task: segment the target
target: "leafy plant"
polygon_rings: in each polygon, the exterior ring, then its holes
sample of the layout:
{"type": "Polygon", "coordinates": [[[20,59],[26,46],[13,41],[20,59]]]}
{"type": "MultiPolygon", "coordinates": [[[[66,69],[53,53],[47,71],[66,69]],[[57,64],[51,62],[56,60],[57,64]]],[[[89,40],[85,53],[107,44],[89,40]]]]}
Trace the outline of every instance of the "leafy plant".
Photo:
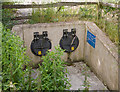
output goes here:
{"type": "MultiPolygon", "coordinates": [[[[5,27],[11,29],[15,24],[16,23],[18,22],[16,21],[10,20],[15,17],[14,14],[16,11],[16,9],[2,9],[2,22],[4,26],[7,26],[5,27]]],[[[13,2],[4,2],[1,4],[6,5],[13,5],[15,3],[13,2]]]]}
{"type": "Polygon", "coordinates": [[[39,85],[38,86],[38,90],[65,90],[70,88],[71,84],[70,84],[68,79],[67,76],[68,73],[66,68],[65,67],[65,62],[61,59],[61,55],[62,56],[64,51],[59,47],[55,47],[55,50],[53,51],[48,52],[47,55],[42,57],[43,63],[42,61],[42,66],[39,65],[40,68],[38,69],[40,73],[40,74],[37,79],[39,85]]]}
{"type": "MultiPolygon", "coordinates": [[[[1,61],[0,63],[0,92],[2,91],[2,81],[1,83],[2,79],[2,63],[1,61]]],[[[0,62],[1,60],[2,62],[2,43],[0,39],[0,62]]],[[[0,21],[0,38],[1,40],[2,38],[2,23],[0,21]]]]}
{"type": "MultiPolygon", "coordinates": [[[[32,18],[27,22],[31,24],[40,23],[45,23],[58,22],[69,21],[71,17],[69,18],[64,17],[62,16],[68,14],[72,13],[72,9],[70,8],[68,11],[67,8],[66,9],[63,5],[62,7],[56,7],[58,8],[52,7],[44,8],[40,9],[42,8],[38,9],[32,9],[32,18]]],[[[34,5],[36,4],[34,3],[33,3],[34,5]]]]}
{"type": "Polygon", "coordinates": [[[33,9],[32,12],[32,18],[27,22],[31,24],[38,23],[43,23],[48,22],[46,23],[53,22],[54,22],[55,18],[55,9],[53,8],[48,8],[44,9],[33,9]]]}
{"type": "Polygon", "coordinates": [[[90,18],[95,17],[91,14],[93,10],[92,8],[87,9],[89,8],[84,7],[82,8],[81,6],[79,10],[80,18],[85,17],[90,18]]]}
{"type": "Polygon", "coordinates": [[[117,20],[118,16],[114,16],[117,14],[115,12],[113,15],[113,11],[117,11],[117,9],[110,7],[106,7],[101,5],[100,8],[102,12],[101,13],[100,11],[101,15],[97,23],[97,11],[98,11],[96,6],[92,5],[92,6],[90,5],[88,6],[81,6],[78,13],[79,13],[79,20],[84,20],[88,21],[88,20],[96,23],[99,28],[104,32],[105,32],[108,37],[109,35],[109,39],[110,38],[112,42],[114,42],[117,47],[118,45],[118,41],[119,43],[118,36],[118,23],[117,23],[118,21],[115,21],[115,19],[117,20]],[[114,19],[114,22],[113,20],[114,19]]]}
{"type": "Polygon", "coordinates": [[[64,51],[59,47],[55,47],[55,50],[47,53],[47,55],[42,57],[43,62],[41,67],[39,64],[39,67],[41,68],[38,69],[40,73],[37,79],[32,78],[31,76],[31,72],[33,72],[32,68],[28,65],[29,61],[30,61],[28,57],[24,54],[26,54],[25,51],[26,49],[22,47],[23,43],[20,38],[11,32],[11,30],[3,28],[2,31],[3,35],[2,33],[2,78],[3,76],[2,82],[2,86],[3,90],[10,90],[8,91],[15,90],[63,90],[68,89],[70,88],[70,84],[68,79],[67,76],[68,73],[66,68],[65,67],[65,62],[61,59],[61,55],[62,57],[64,51]],[[26,69],[24,71],[23,69],[23,65],[26,65],[26,69]]]}
{"type": "Polygon", "coordinates": [[[2,33],[2,78],[3,76],[2,82],[2,86],[3,90],[18,90],[27,89],[26,86],[27,88],[26,84],[28,79],[27,77],[24,77],[27,72],[29,72],[28,69],[28,68],[25,70],[23,70],[23,65],[27,65],[28,63],[26,62],[29,62],[29,58],[24,54],[26,54],[25,51],[26,49],[22,47],[23,43],[20,38],[21,37],[16,36],[15,34],[11,33],[11,30],[7,29],[6,30],[3,26],[2,33]]]}
{"type": "Polygon", "coordinates": [[[89,67],[84,65],[83,68],[82,74],[84,75],[84,82],[82,86],[84,87],[84,91],[87,92],[85,91],[89,91],[90,83],[88,80],[88,77],[90,77],[88,73],[89,67]]]}

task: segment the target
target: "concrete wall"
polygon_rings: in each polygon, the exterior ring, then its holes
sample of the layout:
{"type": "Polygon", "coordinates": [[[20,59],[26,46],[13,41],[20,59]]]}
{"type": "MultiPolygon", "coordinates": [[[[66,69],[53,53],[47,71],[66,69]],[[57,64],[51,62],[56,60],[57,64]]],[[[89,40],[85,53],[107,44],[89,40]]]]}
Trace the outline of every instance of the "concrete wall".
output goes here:
{"type": "MultiPolygon", "coordinates": [[[[90,22],[86,22],[86,32],[84,33],[87,33],[87,30],[88,30],[95,35],[96,35],[96,47],[94,48],[90,45],[88,44],[90,43],[85,42],[84,51],[85,51],[84,56],[85,60],[94,72],[99,78],[100,79],[101,79],[103,83],[107,85],[110,88],[108,89],[114,90],[118,89],[118,55],[116,46],[110,41],[108,37],[106,37],[106,36],[95,24],[90,22]]],[[[87,34],[85,35],[85,39],[87,38],[87,34]]]]}
{"type": "MultiPolygon", "coordinates": [[[[59,42],[61,38],[63,33],[63,29],[67,29],[66,28],[70,31],[71,31],[71,28],[76,28],[77,34],[76,34],[80,40],[78,48],[70,55],[70,59],[71,57],[72,61],[76,61],[85,60],[92,70],[99,78],[103,83],[107,85],[109,89],[113,90],[117,90],[118,88],[118,58],[117,49],[116,47],[109,39],[95,24],[91,22],[77,21],[78,22],[69,23],[71,22],[63,23],[46,23],[40,24],[42,23],[36,24],[31,24],[17,25],[13,27],[12,31],[14,32],[21,37],[22,40],[24,40],[24,44],[27,48],[27,54],[36,65],[40,60],[40,57],[36,56],[31,52],[30,47],[31,42],[33,39],[33,32],[38,32],[42,33],[42,31],[48,31],[48,38],[51,40],[52,44],[52,50],[55,48],[53,47],[59,45],[59,42]],[[96,35],[96,45],[94,49],[86,40],[87,36],[87,35],[87,30],[88,30],[95,35],[96,35]]],[[[67,53],[64,53],[63,57],[62,58],[66,61],[68,57],[67,53]]]]}
{"type": "MultiPolygon", "coordinates": [[[[42,34],[42,31],[48,31],[48,37],[51,41],[52,45],[52,49],[54,49],[54,46],[58,46],[59,44],[59,42],[63,34],[63,29],[66,29],[67,27],[68,31],[71,31],[72,28],[76,28],[76,34],[78,37],[80,41],[79,40],[79,45],[77,49],[72,53],[71,53],[70,57],[72,61],[78,61],[83,60],[83,56],[84,50],[83,51],[84,43],[83,45],[84,40],[85,26],[84,22],[75,22],[73,23],[55,23],[57,24],[52,23],[46,24],[48,23],[40,24],[35,24],[31,25],[33,24],[18,25],[14,26],[12,30],[14,31],[12,32],[16,32],[16,34],[20,36],[22,40],[23,39],[24,40],[24,44],[27,48],[27,54],[35,64],[39,62],[40,61],[40,57],[36,56],[32,53],[30,48],[31,42],[33,39],[33,33],[36,32],[40,32],[38,33],[42,34]]],[[[68,57],[68,54],[66,53],[65,52],[62,58],[66,61],[68,57]]]]}

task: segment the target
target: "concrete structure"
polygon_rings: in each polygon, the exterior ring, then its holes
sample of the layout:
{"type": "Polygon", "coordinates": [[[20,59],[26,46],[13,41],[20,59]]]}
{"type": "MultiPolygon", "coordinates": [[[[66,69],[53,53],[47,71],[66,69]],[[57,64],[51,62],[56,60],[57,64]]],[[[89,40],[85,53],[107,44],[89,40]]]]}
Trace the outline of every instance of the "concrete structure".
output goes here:
{"type": "MultiPolygon", "coordinates": [[[[97,77],[87,66],[83,61],[79,61],[81,62],[75,62],[70,65],[71,66],[66,66],[67,70],[68,70],[69,74],[67,74],[68,79],[71,85],[70,90],[76,90],[81,89],[79,90],[83,90],[86,88],[82,85],[84,85],[85,77],[85,74],[84,76],[83,72],[87,74],[86,75],[89,75],[89,77],[87,77],[87,81],[88,81],[90,86],[89,89],[90,90],[101,90],[105,91],[108,90],[106,87],[97,77]]],[[[34,72],[32,72],[31,77],[35,79],[39,76],[39,70],[37,69],[33,69],[34,72]]]]}
{"type": "MultiPolygon", "coordinates": [[[[117,50],[118,50],[117,48],[109,39],[94,23],[86,22],[86,28],[90,31],[96,35],[96,45],[95,49],[91,47],[88,43],[85,44],[84,49],[85,54],[84,52],[84,58],[85,60],[91,68],[96,74],[103,82],[105,84],[110,88],[108,89],[114,90],[118,89],[118,54],[117,50]]],[[[86,34],[85,37],[86,39],[86,34]]]]}
{"type": "MultiPolygon", "coordinates": [[[[24,40],[24,46],[28,47],[27,48],[27,54],[31,59],[34,64],[38,64],[36,63],[40,62],[40,57],[36,56],[31,52],[30,47],[31,42],[33,39],[33,32],[37,32],[42,33],[42,31],[48,31],[48,38],[51,40],[52,44],[52,49],[54,49],[54,45],[55,46],[59,45],[59,42],[61,38],[63,33],[63,29],[67,29],[66,28],[70,31],[71,31],[71,28],[76,28],[77,33],[76,34],[78,37],[80,41],[78,48],[70,55],[71,61],[77,61],[84,60],[89,65],[92,70],[99,78],[103,83],[107,85],[109,89],[113,90],[117,90],[118,88],[118,59],[117,48],[109,39],[94,23],[90,22],[80,21],[79,21],[71,23],[71,22],[64,23],[66,22],[56,23],[47,23],[31,24],[17,25],[13,27],[12,31],[14,32],[21,37],[22,40],[24,40]],[[96,40],[95,47],[94,49],[86,40],[87,36],[87,30],[88,30],[96,36],[96,40]]],[[[67,53],[64,53],[63,57],[61,58],[64,59],[66,61],[68,57],[67,53]]]]}
{"type": "MultiPolygon", "coordinates": [[[[43,31],[48,31],[48,37],[51,41],[52,45],[52,49],[54,49],[54,45],[55,46],[59,45],[59,42],[63,34],[63,29],[68,29],[68,31],[71,31],[72,28],[76,28],[77,34],[76,34],[78,37],[80,41],[79,40],[79,45],[77,49],[72,53],[71,53],[70,57],[72,61],[79,61],[84,59],[83,55],[84,51],[83,46],[84,48],[84,43],[83,45],[84,40],[85,26],[84,22],[76,22],[72,23],[60,23],[56,24],[52,23],[48,24],[47,23],[39,24],[32,24],[34,25],[29,24],[25,25],[27,24],[23,25],[17,25],[13,27],[13,31],[17,33],[16,34],[20,36],[22,40],[24,40],[25,43],[23,44],[27,47],[27,51],[26,51],[28,56],[29,56],[34,63],[35,64],[36,64],[40,61],[40,57],[34,55],[31,51],[30,46],[33,39],[33,33],[35,32],[39,32],[41,35],[43,31]]],[[[66,61],[67,61],[68,54],[66,53],[65,52],[62,58],[66,61]]]]}

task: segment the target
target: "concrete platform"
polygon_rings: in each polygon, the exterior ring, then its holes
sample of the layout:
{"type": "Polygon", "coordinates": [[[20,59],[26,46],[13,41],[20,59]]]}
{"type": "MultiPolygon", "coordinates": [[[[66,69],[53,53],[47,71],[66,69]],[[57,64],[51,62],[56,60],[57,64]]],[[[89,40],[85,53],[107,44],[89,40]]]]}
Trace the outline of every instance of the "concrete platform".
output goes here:
{"type": "MultiPolygon", "coordinates": [[[[88,79],[89,83],[90,81],[90,86],[89,90],[107,90],[107,89],[101,81],[97,78],[93,72],[92,73],[90,69],[89,68],[86,72],[85,69],[86,71],[86,64],[82,62],[76,62],[78,63],[74,63],[69,66],[65,67],[67,68],[69,73],[68,77],[72,86],[71,86],[70,90],[76,90],[81,89],[79,90],[84,90],[84,87],[82,86],[84,82],[85,77],[82,73],[84,70],[89,76],[88,79]]],[[[38,71],[35,69],[34,68],[34,73],[32,73],[32,77],[36,79],[38,75],[38,71]]]]}
{"type": "Polygon", "coordinates": [[[86,64],[82,62],[76,62],[78,63],[73,63],[72,66],[67,66],[68,71],[70,74],[68,76],[69,79],[72,86],[71,86],[70,90],[76,90],[81,89],[79,90],[84,90],[84,87],[82,86],[84,82],[85,78],[85,77],[82,72],[84,71],[85,72],[89,75],[88,80],[90,84],[90,86],[89,90],[107,90],[107,89],[104,85],[96,76],[93,72],[90,72],[92,71],[88,68],[87,72],[86,69],[86,64]]]}

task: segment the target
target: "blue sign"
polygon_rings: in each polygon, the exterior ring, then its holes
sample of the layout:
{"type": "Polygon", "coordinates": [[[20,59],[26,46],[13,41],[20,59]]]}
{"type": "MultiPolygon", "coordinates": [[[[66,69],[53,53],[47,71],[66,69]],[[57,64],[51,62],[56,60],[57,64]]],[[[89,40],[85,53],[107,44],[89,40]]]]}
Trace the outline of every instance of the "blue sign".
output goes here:
{"type": "Polygon", "coordinates": [[[87,31],[87,42],[94,48],[95,48],[96,38],[97,37],[88,30],[87,31]]]}

